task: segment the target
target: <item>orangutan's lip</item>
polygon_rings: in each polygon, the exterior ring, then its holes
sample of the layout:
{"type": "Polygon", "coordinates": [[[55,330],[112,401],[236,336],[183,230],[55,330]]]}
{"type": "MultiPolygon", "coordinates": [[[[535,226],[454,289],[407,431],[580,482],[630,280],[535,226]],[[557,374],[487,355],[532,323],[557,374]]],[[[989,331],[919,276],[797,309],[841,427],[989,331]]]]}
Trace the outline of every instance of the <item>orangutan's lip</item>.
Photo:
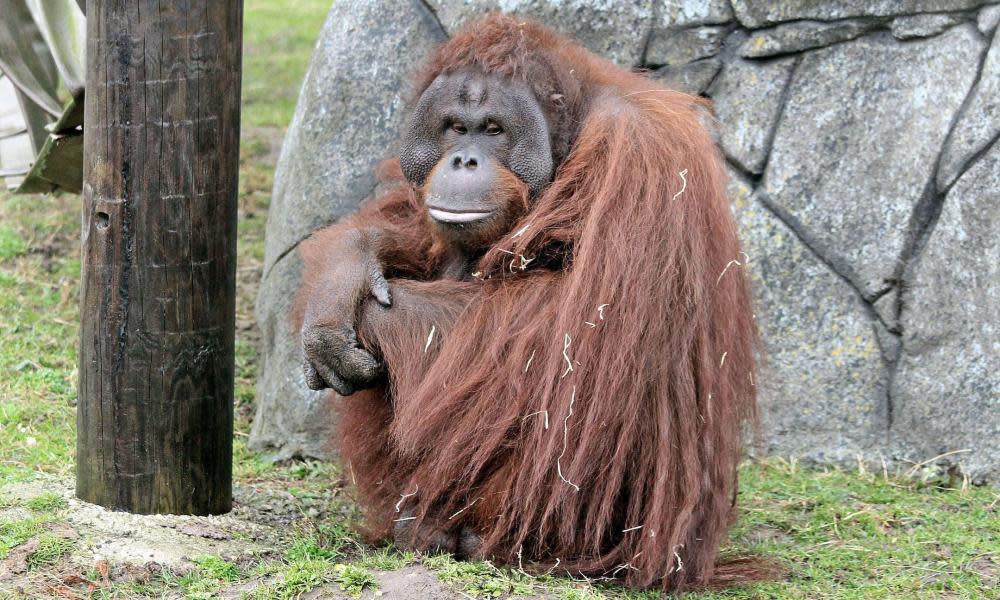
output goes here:
{"type": "Polygon", "coordinates": [[[452,211],[428,207],[428,211],[431,217],[438,222],[447,223],[468,223],[481,220],[490,216],[493,212],[471,211],[452,211]]]}

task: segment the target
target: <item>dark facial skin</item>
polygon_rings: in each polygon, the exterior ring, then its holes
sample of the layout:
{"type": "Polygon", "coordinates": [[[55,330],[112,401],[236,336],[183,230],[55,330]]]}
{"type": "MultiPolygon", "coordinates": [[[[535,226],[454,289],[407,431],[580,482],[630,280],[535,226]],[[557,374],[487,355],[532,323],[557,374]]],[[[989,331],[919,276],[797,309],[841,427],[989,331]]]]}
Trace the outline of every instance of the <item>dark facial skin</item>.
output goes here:
{"type": "Polygon", "coordinates": [[[471,252],[489,245],[509,229],[517,215],[512,196],[513,180],[518,180],[527,186],[529,197],[535,197],[551,179],[554,169],[548,124],[539,104],[525,83],[502,79],[475,70],[440,75],[421,96],[411,116],[403,139],[400,160],[404,175],[414,185],[423,187],[427,212],[445,238],[464,251],[471,252]]]}

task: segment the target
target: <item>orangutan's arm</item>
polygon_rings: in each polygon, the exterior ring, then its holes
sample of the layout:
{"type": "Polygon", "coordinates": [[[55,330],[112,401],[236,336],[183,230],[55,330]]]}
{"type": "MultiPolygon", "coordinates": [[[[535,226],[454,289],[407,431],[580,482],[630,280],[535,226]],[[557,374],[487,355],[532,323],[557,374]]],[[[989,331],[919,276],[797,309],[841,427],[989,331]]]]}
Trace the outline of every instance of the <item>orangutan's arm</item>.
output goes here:
{"type": "Polygon", "coordinates": [[[388,307],[370,299],[364,303],[358,323],[358,336],[363,347],[384,363],[390,377],[403,372],[413,372],[415,366],[429,363],[468,307],[475,302],[481,286],[480,282],[462,282],[450,280],[418,281],[403,279],[390,279],[389,284],[393,301],[388,307]]]}
{"type": "Polygon", "coordinates": [[[364,303],[371,298],[386,308],[392,304],[391,292],[385,277],[385,273],[400,273],[418,277],[425,276],[433,267],[425,220],[410,207],[404,192],[400,191],[368,203],[357,213],[336,224],[316,232],[301,244],[299,251],[304,263],[302,284],[295,301],[293,321],[300,333],[304,356],[304,368],[307,384],[314,389],[332,388],[343,396],[377,384],[383,373],[382,364],[357,341],[357,330],[364,303]]]}

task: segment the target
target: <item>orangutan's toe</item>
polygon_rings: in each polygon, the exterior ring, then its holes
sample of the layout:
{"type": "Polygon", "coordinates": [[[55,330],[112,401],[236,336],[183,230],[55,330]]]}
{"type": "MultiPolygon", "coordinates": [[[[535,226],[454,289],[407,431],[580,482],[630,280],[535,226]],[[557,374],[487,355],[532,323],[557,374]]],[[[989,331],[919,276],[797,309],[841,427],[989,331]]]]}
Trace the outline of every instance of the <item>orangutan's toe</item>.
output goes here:
{"type": "Polygon", "coordinates": [[[481,537],[469,527],[463,526],[460,530],[457,536],[457,547],[455,551],[456,558],[461,559],[469,559],[477,557],[479,549],[481,545],[481,537]]]}
{"type": "Polygon", "coordinates": [[[427,519],[422,522],[422,526],[418,531],[413,525],[415,521],[413,511],[403,510],[394,525],[394,544],[398,549],[411,550],[433,553],[443,552],[450,553],[456,553],[459,545],[459,536],[454,532],[448,532],[434,526],[433,520],[427,519]]]}

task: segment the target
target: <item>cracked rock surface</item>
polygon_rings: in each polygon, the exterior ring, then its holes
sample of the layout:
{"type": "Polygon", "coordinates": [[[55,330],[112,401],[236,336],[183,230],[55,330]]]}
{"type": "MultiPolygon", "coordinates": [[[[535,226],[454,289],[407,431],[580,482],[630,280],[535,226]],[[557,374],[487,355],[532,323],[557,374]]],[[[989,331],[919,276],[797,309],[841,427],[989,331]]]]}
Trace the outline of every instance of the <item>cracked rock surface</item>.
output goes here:
{"type": "Polygon", "coordinates": [[[777,131],[762,185],[774,202],[794,216],[830,259],[840,264],[867,297],[886,287],[893,278],[895,263],[905,240],[908,220],[923,192],[923,186],[935,164],[950,127],[974,79],[982,43],[969,25],[925,41],[899,44],[884,36],[870,36],[805,54],[793,81],[777,131]]]}
{"type": "Polygon", "coordinates": [[[765,399],[763,422],[767,432],[765,447],[768,451],[820,461],[845,461],[870,448],[883,436],[887,370],[880,359],[876,331],[860,298],[845,281],[825,266],[797,235],[760,200],[761,191],[754,194],[748,185],[737,176],[732,178],[730,193],[753,284],[757,299],[756,314],[767,355],[767,363],[760,373],[756,384],[765,399]]]}
{"type": "Polygon", "coordinates": [[[937,177],[938,189],[945,189],[953,183],[971,159],[995,142],[1000,132],[1000,41],[1000,33],[994,33],[991,45],[980,70],[978,81],[969,97],[967,105],[954,127],[941,157],[941,162],[937,177]]]}
{"type": "Polygon", "coordinates": [[[1000,274],[998,270],[1000,138],[1000,3],[981,0],[789,0],[781,3],[756,0],[489,0],[410,0],[394,3],[382,0],[356,7],[336,2],[322,31],[279,162],[267,235],[265,275],[256,308],[263,335],[259,410],[250,442],[281,456],[331,457],[338,399],[307,391],[302,381],[298,344],[288,326],[289,303],[299,281],[298,242],[315,229],[349,212],[374,190],[373,167],[391,153],[403,119],[408,80],[421,56],[468,18],[496,9],[540,19],[621,65],[644,69],[688,92],[708,96],[716,103],[720,142],[734,176],[731,191],[757,297],[756,311],[768,353],[760,384],[767,451],[829,462],[924,460],[950,452],[943,460],[978,480],[1000,481],[1000,331],[1000,274]]]}
{"type": "Polygon", "coordinates": [[[874,20],[849,19],[835,22],[807,21],[798,21],[756,31],[739,47],[739,53],[743,56],[750,58],[785,55],[854,39],[878,27],[879,22],[874,20]]]}
{"type": "Polygon", "coordinates": [[[716,114],[720,124],[720,142],[724,152],[744,170],[757,174],[761,173],[767,158],[772,136],[782,108],[782,98],[796,63],[796,59],[790,57],[764,62],[734,58],[727,61],[708,93],[713,97],[716,114]]]}
{"type": "Polygon", "coordinates": [[[1000,306],[1000,146],[994,144],[990,151],[965,172],[944,199],[940,217],[919,260],[913,262],[903,300],[902,320],[906,323],[902,339],[902,352],[892,391],[897,405],[890,433],[902,454],[932,457],[949,451],[962,450],[961,461],[971,474],[996,481],[1000,475],[1000,306]]]}
{"type": "Polygon", "coordinates": [[[991,3],[987,0],[785,0],[778,2],[771,0],[731,0],[737,18],[745,27],[754,28],[785,21],[808,19],[828,21],[853,17],[880,17],[968,10],[991,3]]]}

